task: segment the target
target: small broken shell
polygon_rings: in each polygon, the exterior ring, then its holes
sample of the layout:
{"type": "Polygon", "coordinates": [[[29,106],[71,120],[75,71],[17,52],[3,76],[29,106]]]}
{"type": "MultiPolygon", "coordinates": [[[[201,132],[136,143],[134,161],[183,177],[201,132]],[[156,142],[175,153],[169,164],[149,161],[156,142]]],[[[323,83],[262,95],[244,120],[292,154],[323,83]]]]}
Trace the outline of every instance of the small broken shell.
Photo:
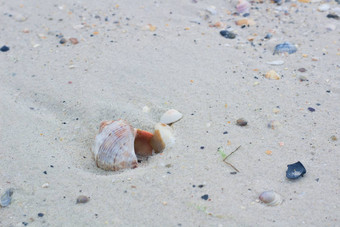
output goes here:
{"type": "Polygon", "coordinates": [[[277,193],[273,191],[265,191],[260,194],[259,199],[261,201],[267,205],[270,206],[276,206],[282,203],[282,199],[280,195],[277,193]]]}
{"type": "Polygon", "coordinates": [[[162,116],[160,120],[160,123],[166,124],[170,124],[175,122],[179,120],[183,117],[183,114],[182,114],[178,111],[174,109],[169,109],[171,110],[166,111],[162,116]]]}
{"type": "Polygon", "coordinates": [[[155,126],[155,131],[150,143],[156,153],[158,153],[164,150],[166,148],[164,147],[169,147],[175,143],[175,138],[173,134],[173,129],[169,126],[165,124],[161,123],[157,123],[155,126]]]}
{"type": "Polygon", "coordinates": [[[246,0],[239,0],[238,4],[236,5],[236,9],[238,13],[249,13],[249,8],[250,10],[251,4],[246,0]]]}
{"type": "Polygon", "coordinates": [[[273,55],[277,54],[281,55],[279,54],[286,53],[291,54],[296,52],[297,50],[296,46],[289,42],[284,42],[284,43],[276,45],[273,55]]]}
{"type": "Polygon", "coordinates": [[[153,134],[149,132],[143,130],[137,129],[136,132],[136,136],[134,142],[135,155],[145,156],[151,156],[153,152],[153,149],[151,145],[151,140],[153,136],[153,134]]]}
{"type": "Polygon", "coordinates": [[[289,179],[296,179],[300,177],[300,176],[303,177],[303,176],[306,172],[306,170],[302,163],[298,161],[299,162],[297,162],[293,164],[287,165],[288,168],[286,172],[286,177],[289,179]]]}
{"type": "Polygon", "coordinates": [[[11,203],[12,197],[14,190],[13,188],[9,188],[9,189],[5,191],[5,193],[1,196],[0,205],[1,207],[5,207],[9,205],[11,203]]]}
{"type": "Polygon", "coordinates": [[[136,131],[130,124],[123,120],[119,120],[117,121],[105,121],[101,123],[99,133],[96,137],[94,146],[93,151],[95,159],[97,166],[105,170],[112,170],[114,171],[127,168],[137,168],[137,159],[134,148],[134,143],[136,131]]]}
{"type": "Polygon", "coordinates": [[[280,78],[280,76],[273,70],[268,71],[265,75],[265,78],[272,80],[279,80],[280,78]]]}

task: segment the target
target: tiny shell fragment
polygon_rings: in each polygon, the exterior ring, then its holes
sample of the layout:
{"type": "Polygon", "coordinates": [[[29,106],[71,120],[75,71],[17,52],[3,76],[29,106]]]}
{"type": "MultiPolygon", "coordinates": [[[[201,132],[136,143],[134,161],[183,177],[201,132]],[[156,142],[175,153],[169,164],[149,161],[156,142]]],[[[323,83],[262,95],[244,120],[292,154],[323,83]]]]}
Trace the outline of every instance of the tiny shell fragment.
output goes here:
{"type": "Polygon", "coordinates": [[[0,205],[1,207],[5,207],[9,205],[11,203],[12,197],[14,190],[15,189],[11,188],[7,190],[6,190],[4,194],[1,196],[0,205]]]}
{"type": "Polygon", "coordinates": [[[75,38],[70,38],[69,40],[71,43],[75,45],[79,43],[79,41],[75,38]]]}
{"type": "Polygon", "coordinates": [[[289,42],[284,42],[284,43],[276,45],[273,55],[277,54],[281,55],[279,54],[286,53],[291,54],[296,52],[297,50],[296,46],[289,42]]]}
{"type": "Polygon", "coordinates": [[[169,109],[171,110],[166,111],[162,116],[160,120],[160,123],[166,124],[170,124],[175,122],[179,120],[183,117],[183,114],[182,114],[178,111],[174,109],[169,109]]]}
{"type": "Polygon", "coordinates": [[[87,203],[89,201],[89,197],[82,195],[81,195],[77,197],[76,204],[83,203],[87,203]]]}
{"type": "Polygon", "coordinates": [[[273,70],[268,71],[265,75],[265,78],[273,80],[279,80],[280,78],[280,76],[273,70]]]}
{"type": "Polygon", "coordinates": [[[250,19],[239,19],[241,20],[238,20],[234,23],[237,23],[235,24],[240,26],[245,25],[255,25],[255,24],[254,20],[250,19]]]}

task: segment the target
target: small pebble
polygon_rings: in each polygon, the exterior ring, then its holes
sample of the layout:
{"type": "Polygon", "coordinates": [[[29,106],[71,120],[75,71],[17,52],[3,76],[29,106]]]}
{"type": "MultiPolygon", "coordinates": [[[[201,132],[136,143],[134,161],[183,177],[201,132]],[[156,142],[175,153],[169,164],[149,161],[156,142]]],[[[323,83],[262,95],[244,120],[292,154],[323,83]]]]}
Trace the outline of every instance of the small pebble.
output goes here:
{"type": "Polygon", "coordinates": [[[221,32],[220,30],[220,35],[228,39],[234,39],[236,36],[236,34],[232,32],[226,30],[222,30],[221,32]]]}
{"type": "Polygon", "coordinates": [[[236,123],[237,125],[242,127],[247,125],[247,123],[248,123],[245,119],[241,118],[237,120],[236,123]]]}
{"type": "Polygon", "coordinates": [[[202,146],[199,148],[203,150],[203,149],[206,147],[202,146]]]}
{"type": "Polygon", "coordinates": [[[64,44],[68,41],[64,38],[61,38],[59,42],[60,44],[64,44]]]}
{"type": "Polygon", "coordinates": [[[208,194],[206,194],[200,197],[204,200],[208,200],[209,197],[208,194]]]}
{"type": "Polygon", "coordinates": [[[305,72],[308,71],[304,68],[299,68],[298,71],[301,72],[305,72]]]}
{"type": "Polygon", "coordinates": [[[281,127],[281,123],[279,121],[275,120],[271,121],[268,123],[268,128],[270,128],[274,130],[275,129],[277,129],[281,127]]]}
{"type": "Polygon", "coordinates": [[[89,201],[89,197],[82,195],[78,196],[78,197],[76,201],[76,204],[81,203],[87,203],[89,201]]]}
{"type": "Polygon", "coordinates": [[[10,48],[4,45],[4,47],[3,45],[0,49],[1,52],[5,52],[9,51],[10,48]]]}
{"type": "Polygon", "coordinates": [[[69,40],[71,43],[75,45],[79,43],[79,41],[75,38],[70,38],[69,40]]]}
{"type": "Polygon", "coordinates": [[[236,175],[238,173],[235,171],[229,173],[232,175],[236,175]]]}
{"type": "Polygon", "coordinates": [[[42,188],[48,188],[49,186],[49,184],[48,183],[44,183],[42,186],[42,188]]]}
{"type": "Polygon", "coordinates": [[[38,213],[38,217],[43,217],[45,215],[42,213],[38,213]]]}
{"type": "Polygon", "coordinates": [[[339,20],[339,16],[335,14],[328,14],[327,17],[328,18],[339,20]]]}
{"type": "Polygon", "coordinates": [[[332,142],[333,141],[337,141],[338,140],[336,136],[334,135],[332,136],[331,137],[332,142]]]}
{"type": "Polygon", "coordinates": [[[311,107],[308,107],[308,110],[311,112],[315,112],[315,109],[311,107]]]}

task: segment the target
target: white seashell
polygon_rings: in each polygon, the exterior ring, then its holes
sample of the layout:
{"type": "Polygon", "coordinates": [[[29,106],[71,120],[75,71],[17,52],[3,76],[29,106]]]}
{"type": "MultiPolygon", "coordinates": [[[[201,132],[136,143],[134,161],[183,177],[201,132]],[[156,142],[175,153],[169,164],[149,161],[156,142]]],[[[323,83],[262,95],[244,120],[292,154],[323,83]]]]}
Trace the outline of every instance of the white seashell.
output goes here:
{"type": "Polygon", "coordinates": [[[163,114],[160,120],[161,123],[166,124],[170,124],[175,122],[179,120],[183,117],[183,114],[182,114],[176,110],[175,109],[171,109],[169,110],[163,114]]]}
{"type": "Polygon", "coordinates": [[[93,151],[95,159],[97,166],[105,170],[112,170],[114,171],[127,168],[137,168],[137,159],[134,148],[134,143],[136,132],[136,130],[124,120],[119,120],[117,121],[105,121],[101,123],[99,133],[96,137],[94,146],[93,151]]]}
{"type": "Polygon", "coordinates": [[[265,191],[260,194],[259,199],[261,201],[267,205],[270,206],[276,206],[282,203],[282,199],[280,195],[277,193],[273,191],[265,191]]]}
{"type": "Polygon", "coordinates": [[[166,146],[167,147],[171,147],[175,142],[175,138],[173,134],[173,129],[169,126],[165,124],[161,123],[157,123],[155,126],[155,131],[150,143],[156,153],[158,153],[164,150],[166,146]]]}
{"type": "Polygon", "coordinates": [[[249,13],[249,8],[250,10],[251,4],[246,0],[239,0],[238,5],[237,3],[236,9],[238,13],[249,13]]]}
{"type": "Polygon", "coordinates": [[[282,60],[277,60],[275,61],[267,62],[267,64],[274,65],[280,65],[284,64],[284,61],[282,60]]]}

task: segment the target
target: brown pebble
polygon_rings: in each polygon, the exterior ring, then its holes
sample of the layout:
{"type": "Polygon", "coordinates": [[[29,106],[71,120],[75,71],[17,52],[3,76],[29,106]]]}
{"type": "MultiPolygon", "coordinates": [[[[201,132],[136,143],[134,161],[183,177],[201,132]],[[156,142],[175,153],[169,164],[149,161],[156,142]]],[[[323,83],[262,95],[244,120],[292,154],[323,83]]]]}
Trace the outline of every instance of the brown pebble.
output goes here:
{"type": "Polygon", "coordinates": [[[301,72],[305,72],[308,71],[304,68],[299,68],[298,71],[301,72]]]}
{"type": "Polygon", "coordinates": [[[78,197],[76,201],[76,204],[81,203],[87,203],[89,201],[89,197],[82,195],[78,196],[78,197]]]}
{"type": "Polygon", "coordinates": [[[248,122],[246,120],[242,118],[241,118],[237,120],[236,123],[238,126],[242,126],[242,127],[247,125],[248,122]]]}
{"type": "Polygon", "coordinates": [[[75,45],[79,43],[80,42],[76,39],[78,38],[70,38],[69,41],[73,44],[75,45]]]}
{"type": "Polygon", "coordinates": [[[332,136],[331,137],[332,142],[333,141],[337,141],[337,137],[334,135],[332,136]]]}

